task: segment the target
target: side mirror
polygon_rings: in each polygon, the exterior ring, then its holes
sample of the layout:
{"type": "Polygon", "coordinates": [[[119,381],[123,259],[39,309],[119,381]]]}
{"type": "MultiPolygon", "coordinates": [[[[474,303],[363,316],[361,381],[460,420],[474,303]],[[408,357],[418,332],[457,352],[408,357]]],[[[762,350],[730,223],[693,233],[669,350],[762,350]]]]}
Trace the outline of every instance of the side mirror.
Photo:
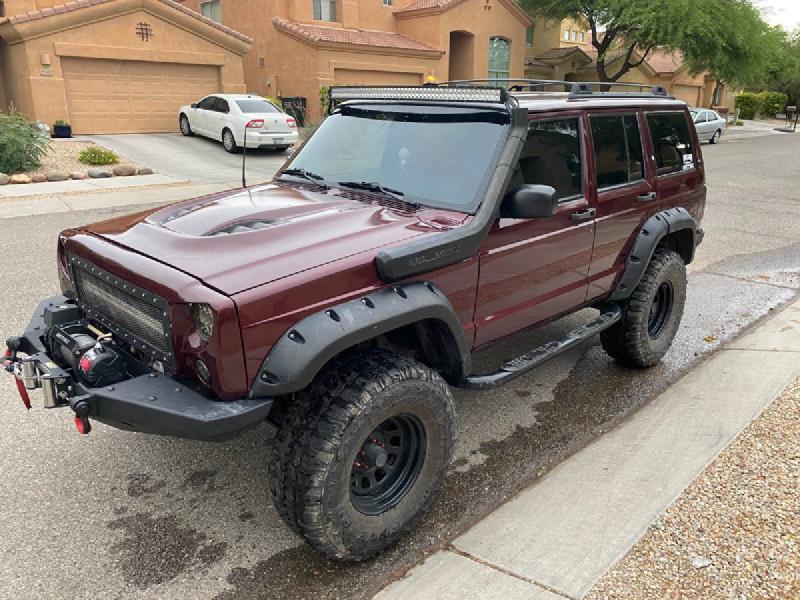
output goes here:
{"type": "Polygon", "coordinates": [[[198,108],[198,104],[197,103],[193,103],[190,105],[192,109],[196,109],[198,108]]]}
{"type": "Polygon", "coordinates": [[[526,184],[508,193],[503,200],[501,207],[501,216],[505,218],[521,219],[542,218],[552,216],[557,212],[558,204],[557,191],[552,187],[544,185],[536,185],[526,184]]]}

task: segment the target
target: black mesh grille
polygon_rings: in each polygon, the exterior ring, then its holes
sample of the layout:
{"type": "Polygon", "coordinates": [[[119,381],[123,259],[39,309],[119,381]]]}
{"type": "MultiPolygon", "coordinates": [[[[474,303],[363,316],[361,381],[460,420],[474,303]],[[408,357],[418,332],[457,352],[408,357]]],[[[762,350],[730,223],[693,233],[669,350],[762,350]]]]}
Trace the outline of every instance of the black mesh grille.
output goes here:
{"type": "Polygon", "coordinates": [[[79,258],[71,257],[74,277],[79,302],[90,318],[96,320],[110,329],[128,343],[136,348],[161,360],[169,360],[172,356],[170,325],[167,315],[167,302],[145,290],[118,278],[79,258]]]}

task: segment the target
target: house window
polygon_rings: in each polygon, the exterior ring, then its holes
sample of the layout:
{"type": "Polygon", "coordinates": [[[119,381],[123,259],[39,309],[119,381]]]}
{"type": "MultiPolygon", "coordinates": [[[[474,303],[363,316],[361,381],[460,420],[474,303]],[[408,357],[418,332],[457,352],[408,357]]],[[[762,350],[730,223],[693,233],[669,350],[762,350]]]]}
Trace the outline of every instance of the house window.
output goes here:
{"type": "Polygon", "coordinates": [[[569,41],[570,37],[570,32],[569,30],[565,30],[563,33],[563,36],[565,41],[569,41]]]}
{"type": "Polygon", "coordinates": [[[534,38],[535,26],[532,25],[527,28],[526,33],[526,47],[530,48],[533,46],[534,38]]]}
{"type": "Polygon", "coordinates": [[[202,2],[200,6],[202,15],[210,19],[221,23],[221,0],[208,0],[210,1],[202,2]]]}
{"type": "Polygon", "coordinates": [[[0,0],[0,18],[5,17],[5,10],[4,1],[0,0]]]}
{"type": "Polygon", "coordinates": [[[504,38],[498,37],[492,37],[489,41],[489,69],[488,78],[492,80],[510,79],[510,42],[504,38]]]}
{"type": "Polygon", "coordinates": [[[393,0],[382,0],[383,5],[386,6],[392,6],[393,4],[393,0]]]}
{"type": "Polygon", "coordinates": [[[313,18],[316,20],[327,21],[331,22],[336,21],[336,0],[313,0],[313,18]]]}

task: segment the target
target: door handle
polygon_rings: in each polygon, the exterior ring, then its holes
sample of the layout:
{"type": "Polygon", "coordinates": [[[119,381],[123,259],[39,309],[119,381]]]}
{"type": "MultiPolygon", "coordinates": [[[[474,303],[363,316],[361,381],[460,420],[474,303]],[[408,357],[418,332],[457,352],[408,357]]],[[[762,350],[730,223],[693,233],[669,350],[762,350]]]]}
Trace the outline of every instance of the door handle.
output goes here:
{"type": "Polygon", "coordinates": [[[653,201],[657,199],[657,193],[655,192],[649,192],[649,193],[637,196],[637,201],[642,202],[648,202],[653,201]]]}
{"type": "Polygon", "coordinates": [[[570,217],[572,221],[576,221],[576,222],[588,220],[595,218],[597,212],[595,208],[590,208],[572,213],[570,217]]]}

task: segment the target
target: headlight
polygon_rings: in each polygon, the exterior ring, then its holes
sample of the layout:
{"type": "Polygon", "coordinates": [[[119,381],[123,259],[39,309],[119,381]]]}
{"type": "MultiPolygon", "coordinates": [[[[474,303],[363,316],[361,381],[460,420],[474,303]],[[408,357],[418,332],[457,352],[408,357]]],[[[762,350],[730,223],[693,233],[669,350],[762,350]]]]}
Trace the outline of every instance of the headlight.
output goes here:
{"type": "Polygon", "coordinates": [[[215,324],[215,315],[213,310],[210,305],[203,303],[193,303],[191,306],[191,312],[195,327],[203,340],[206,341],[213,335],[215,324]]]}

